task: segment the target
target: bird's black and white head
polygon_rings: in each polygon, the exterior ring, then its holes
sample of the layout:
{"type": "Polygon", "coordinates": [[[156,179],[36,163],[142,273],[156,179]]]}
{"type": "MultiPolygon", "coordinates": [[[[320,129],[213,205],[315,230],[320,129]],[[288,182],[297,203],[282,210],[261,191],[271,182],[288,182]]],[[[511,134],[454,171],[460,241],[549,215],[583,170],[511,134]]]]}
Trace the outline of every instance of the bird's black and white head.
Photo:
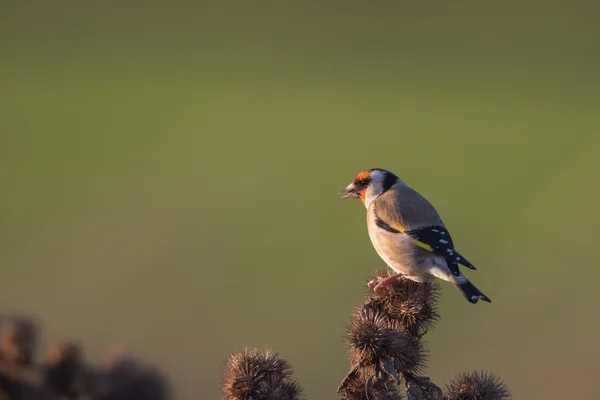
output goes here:
{"type": "Polygon", "coordinates": [[[378,168],[374,168],[359,173],[351,184],[341,191],[347,193],[341,198],[343,199],[359,198],[367,209],[371,202],[380,195],[384,193],[396,185],[403,184],[401,180],[396,175],[389,171],[378,168]]]}

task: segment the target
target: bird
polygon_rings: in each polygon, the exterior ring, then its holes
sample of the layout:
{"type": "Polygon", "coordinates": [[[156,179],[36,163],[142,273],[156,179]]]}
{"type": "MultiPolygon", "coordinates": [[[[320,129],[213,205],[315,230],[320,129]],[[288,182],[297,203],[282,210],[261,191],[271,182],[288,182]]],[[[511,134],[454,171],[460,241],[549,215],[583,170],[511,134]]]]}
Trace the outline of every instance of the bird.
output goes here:
{"type": "Polygon", "coordinates": [[[378,277],[369,282],[368,286],[377,292],[385,288],[393,294],[392,282],[396,279],[403,278],[422,283],[431,282],[437,278],[451,283],[470,303],[475,304],[480,300],[491,303],[490,299],[468,280],[459,269],[459,264],[475,271],[475,266],[456,250],[449,232],[436,209],[426,198],[390,171],[379,168],[373,168],[359,173],[352,182],[341,191],[342,199],[360,199],[367,210],[367,229],[372,244],[379,256],[396,274],[386,278],[378,277]]]}

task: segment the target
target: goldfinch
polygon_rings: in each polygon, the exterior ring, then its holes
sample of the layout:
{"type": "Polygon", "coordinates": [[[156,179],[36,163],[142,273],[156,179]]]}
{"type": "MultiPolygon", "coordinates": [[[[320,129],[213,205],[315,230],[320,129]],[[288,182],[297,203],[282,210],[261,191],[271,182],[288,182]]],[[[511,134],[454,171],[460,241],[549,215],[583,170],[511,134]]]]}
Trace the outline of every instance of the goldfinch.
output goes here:
{"type": "Polygon", "coordinates": [[[370,239],[376,251],[386,264],[398,274],[387,278],[379,278],[368,283],[376,291],[384,287],[392,291],[391,281],[400,276],[418,282],[429,282],[436,278],[451,282],[469,302],[476,303],[480,300],[491,302],[489,298],[476,288],[459,270],[459,264],[473,270],[477,269],[454,248],[454,243],[439,214],[430,202],[388,170],[376,168],[359,173],[352,183],[342,190],[345,194],[342,199],[359,198],[367,209],[367,226],[370,239]]]}

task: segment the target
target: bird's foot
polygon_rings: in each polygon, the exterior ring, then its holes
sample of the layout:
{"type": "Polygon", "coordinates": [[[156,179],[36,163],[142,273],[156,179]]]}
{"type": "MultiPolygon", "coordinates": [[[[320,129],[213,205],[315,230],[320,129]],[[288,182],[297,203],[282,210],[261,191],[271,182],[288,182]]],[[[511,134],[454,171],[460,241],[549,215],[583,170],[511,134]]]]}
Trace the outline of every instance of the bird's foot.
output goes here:
{"type": "Polygon", "coordinates": [[[379,293],[384,287],[392,297],[395,293],[392,283],[395,280],[399,279],[403,276],[398,274],[394,275],[385,278],[379,276],[372,280],[368,282],[367,286],[374,291],[379,293]]]}

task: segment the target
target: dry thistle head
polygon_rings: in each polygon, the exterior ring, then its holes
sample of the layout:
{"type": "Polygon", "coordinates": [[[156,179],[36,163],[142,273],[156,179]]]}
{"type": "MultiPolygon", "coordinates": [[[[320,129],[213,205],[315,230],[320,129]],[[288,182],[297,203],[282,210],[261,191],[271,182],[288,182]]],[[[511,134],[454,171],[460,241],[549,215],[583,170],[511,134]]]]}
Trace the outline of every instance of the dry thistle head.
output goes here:
{"type": "Polygon", "coordinates": [[[74,342],[62,341],[58,341],[49,344],[46,348],[44,356],[44,364],[53,366],[63,364],[79,364],[82,359],[82,354],[80,346],[74,342]]]}
{"type": "Polygon", "coordinates": [[[131,392],[140,374],[138,365],[131,359],[123,355],[121,356],[114,355],[109,358],[105,358],[101,364],[92,371],[89,371],[86,380],[85,391],[93,400],[107,400],[123,398],[131,392]]]}
{"type": "Polygon", "coordinates": [[[270,399],[293,400],[300,399],[301,397],[302,390],[297,382],[293,381],[289,382],[285,381],[278,384],[279,385],[274,385],[270,399]]]}
{"type": "Polygon", "coordinates": [[[0,359],[20,365],[30,365],[33,361],[33,355],[37,337],[37,325],[32,319],[22,316],[11,316],[2,320],[0,324],[0,359]]]}
{"type": "MultiPolygon", "coordinates": [[[[415,337],[420,337],[439,320],[439,316],[436,311],[440,292],[440,287],[437,282],[423,283],[416,282],[400,277],[391,283],[394,290],[394,294],[373,292],[369,297],[370,301],[374,306],[379,307],[392,319],[396,320],[404,327],[405,331],[415,337]]],[[[388,277],[394,274],[388,270],[384,272],[376,272],[373,277],[388,277]]]]}
{"type": "Polygon", "coordinates": [[[240,352],[231,353],[227,359],[226,368],[223,378],[223,391],[225,400],[299,400],[302,396],[302,389],[292,377],[292,366],[274,351],[269,349],[262,350],[256,349],[245,349],[240,352]]]}
{"type": "Polygon", "coordinates": [[[127,399],[131,398],[147,400],[164,400],[170,397],[169,386],[165,377],[154,368],[143,363],[142,362],[119,351],[111,351],[97,370],[89,374],[86,386],[86,391],[91,398],[95,400],[106,400],[127,399]]]}
{"type": "Polygon", "coordinates": [[[352,366],[382,368],[389,373],[387,366],[392,365],[395,371],[416,371],[424,359],[423,355],[424,351],[419,341],[407,335],[396,321],[391,320],[384,314],[374,309],[363,307],[354,315],[347,333],[346,340],[349,350],[349,355],[352,366]]]}
{"type": "Polygon", "coordinates": [[[511,393],[508,387],[501,379],[486,371],[472,371],[474,372],[460,373],[447,386],[447,394],[446,396],[448,400],[506,400],[511,398],[511,393]]]}
{"type": "Polygon", "coordinates": [[[74,399],[80,394],[83,364],[81,350],[79,346],[74,343],[68,342],[58,342],[50,344],[47,348],[44,360],[43,371],[46,384],[52,393],[56,395],[74,399]]]}
{"type": "Polygon", "coordinates": [[[355,369],[345,378],[337,393],[341,393],[344,400],[399,400],[403,398],[399,391],[398,386],[390,379],[386,377],[381,378],[377,378],[373,375],[364,369],[355,369]]]}

